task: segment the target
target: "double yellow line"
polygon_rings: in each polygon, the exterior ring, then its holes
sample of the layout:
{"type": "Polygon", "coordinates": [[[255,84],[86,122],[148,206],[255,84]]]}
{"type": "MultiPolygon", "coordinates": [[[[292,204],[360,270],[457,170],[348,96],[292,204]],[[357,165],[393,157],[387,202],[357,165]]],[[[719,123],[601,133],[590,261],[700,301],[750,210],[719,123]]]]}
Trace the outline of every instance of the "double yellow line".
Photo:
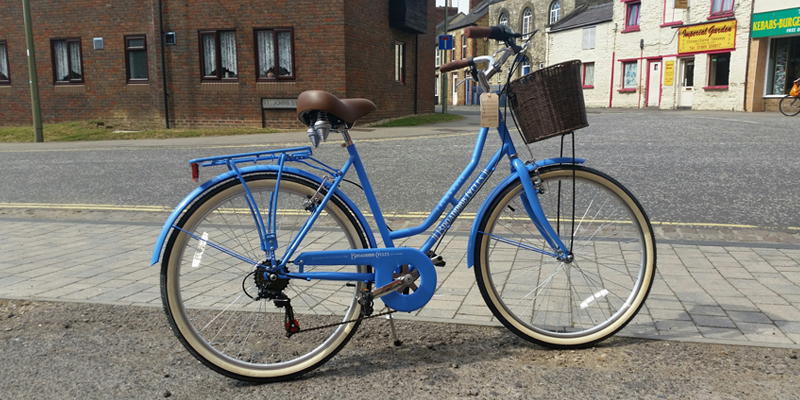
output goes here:
{"type": "MultiPolygon", "coordinates": [[[[61,210],[88,211],[107,211],[130,212],[171,212],[174,208],[159,206],[125,205],[85,204],[65,204],[43,203],[0,203],[0,209],[38,209],[61,210]]],[[[698,226],[714,228],[749,229],[766,229],[755,225],[739,224],[709,223],[684,223],[661,221],[651,221],[651,225],[670,226],[680,227],[683,226],[698,226]]],[[[384,216],[388,218],[418,218],[423,219],[428,216],[428,212],[411,212],[399,213],[385,212],[384,216]]],[[[461,217],[468,219],[475,219],[476,213],[462,213],[461,217]]],[[[788,227],[787,229],[800,231],[800,227],[788,227]]],[[[372,214],[365,214],[365,217],[372,218],[372,214]]]]}

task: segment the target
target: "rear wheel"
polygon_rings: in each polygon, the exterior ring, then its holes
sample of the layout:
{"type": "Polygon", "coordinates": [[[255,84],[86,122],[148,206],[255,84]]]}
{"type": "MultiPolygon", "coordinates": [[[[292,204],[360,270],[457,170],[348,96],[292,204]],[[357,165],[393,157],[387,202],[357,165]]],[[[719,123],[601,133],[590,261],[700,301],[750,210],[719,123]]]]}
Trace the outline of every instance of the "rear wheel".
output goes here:
{"type": "MultiPolygon", "coordinates": [[[[270,282],[253,264],[216,249],[212,244],[256,262],[269,265],[261,248],[258,231],[248,205],[244,186],[235,178],[209,189],[195,201],[175,226],[165,249],[161,275],[162,298],[171,327],[182,343],[196,358],[219,373],[242,380],[264,382],[294,378],[319,366],[337,353],[356,332],[360,310],[355,294],[368,288],[368,283],[358,282],[348,287],[346,282],[295,279],[270,282]],[[279,308],[275,299],[254,300],[263,288],[285,295],[290,300],[301,329],[326,326],[322,329],[297,333],[287,338],[285,308],[279,308]]],[[[301,177],[283,173],[277,193],[275,173],[258,173],[244,176],[266,224],[271,196],[277,195],[276,230],[278,245],[276,257],[282,256],[290,240],[298,233],[310,214],[305,208],[306,202],[315,194],[318,184],[301,177]]],[[[338,250],[368,247],[362,228],[344,202],[333,196],[297,251],[338,250]]],[[[320,266],[304,270],[371,272],[370,266],[320,266]]],[[[297,266],[286,264],[294,272],[297,266]]]]}
{"type": "Polygon", "coordinates": [[[498,320],[521,337],[545,346],[562,348],[587,346],[611,336],[631,321],[645,301],[654,277],[656,256],[653,234],[649,221],[639,204],[627,190],[610,177],[586,167],[566,165],[540,169],[543,193],[538,196],[545,214],[564,242],[570,247],[570,232],[574,232],[572,250],[574,259],[559,260],[552,256],[539,253],[532,249],[551,250],[527,213],[523,203],[524,191],[519,181],[512,183],[495,198],[480,222],[474,248],[475,272],[479,288],[486,302],[498,320]]]}
{"type": "Polygon", "coordinates": [[[779,108],[782,113],[787,116],[792,116],[797,115],[800,111],[800,100],[798,97],[794,97],[790,95],[786,95],[779,103],[779,108]]]}

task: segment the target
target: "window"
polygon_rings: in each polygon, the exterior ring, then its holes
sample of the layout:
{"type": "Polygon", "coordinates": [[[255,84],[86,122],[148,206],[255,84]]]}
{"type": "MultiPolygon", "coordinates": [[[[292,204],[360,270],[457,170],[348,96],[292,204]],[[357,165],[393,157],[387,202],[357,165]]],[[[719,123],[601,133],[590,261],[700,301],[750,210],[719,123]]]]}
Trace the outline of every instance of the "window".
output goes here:
{"type": "Polygon", "coordinates": [[[462,44],[461,58],[463,59],[467,58],[467,43],[464,36],[465,35],[461,35],[461,46],[462,44]]]}
{"type": "Polygon", "coordinates": [[[767,68],[767,84],[765,90],[765,95],[778,95],[782,96],[788,94],[793,84],[793,80],[800,75],[800,57],[794,57],[793,54],[800,54],[800,36],[776,38],[770,40],[768,53],[769,53],[767,68]]]}
{"type": "Polygon", "coordinates": [[[529,73],[530,73],[531,65],[530,59],[526,56],[522,59],[521,65],[522,69],[520,74],[525,75],[529,73]]]}
{"type": "Polygon", "coordinates": [[[508,17],[506,13],[502,13],[499,18],[498,23],[498,25],[507,25],[508,21],[508,17]]]}
{"type": "Polygon", "coordinates": [[[531,32],[531,30],[532,12],[530,8],[526,8],[523,13],[522,24],[522,35],[526,35],[531,32]]]}
{"type": "Polygon", "coordinates": [[[557,0],[552,3],[551,4],[549,10],[549,24],[551,25],[557,22],[560,18],[560,14],[561,8],[560,1],[557,0]]]}
{"type": "Polygon", "coordinates": [[[709,79],[708,83],[710,87],[727,87],[729,83],[729,77],[730,59],[731,53],[722,53],[718,54],[714,54],[710,55],[709,74],[709,79]]]}
{"type": "Polygon", "coordinates": [[[404,43],[397,42],[394,47],[395,59],[395,82],[405,83],[404,76],[404,43]]]}
{"type": "Polygon", "coordinates": [[[54,82],[58,84],[81,83],[84,81],[82,69],[81,44],[79,37],[71,39],[67,39],[51,40],[54,75],[54,82]]]}
{"type": "Polygon", "coordinates": [[[440,50],[437,44],[436,51],[435,62],[435,66],[438,67],[441,65],[440,58],[440,50]]]}
{"type": "Polygon", "coordinates": [[[439,90],[440,82],[438,74],[435,78],[435,87],[434,85],[435,91],[435,96],[438,97],[439,95],[439,90]]]}
{"type": "Polygon", "coordinates": [[[238,76],[236,44],[236,40],[235,31],[200,31],[200,38],[201,60],[201,76],[203,80],[236,80],[238,76]]]}
{"type": "Polygon", "coordinates": [[[733,0],[712,0],[711,9],[711,17],[720,16],[727,16],[733,13],[733,0]]]}
{"type": "Polygon", "coordinates": [[[127,78],[128,82],[135,82],[148,81],[148,65],[146,47],[146,37],[143,35],[139,36],[124,36],[126,56],[126,64],[127,78]]]}
{"type": "Polygon", "coordinates": [[[583,28],[583,40],[582,49],[587,50],[594,49],[596,40],[596,27],[590,27],[586,28],[583,28]]]}
{"type": "Polygon", "coordinates": [[[7,44],[4,40],[0,42],[0,84],[10,84],[9,64],[7,54],[7,44]]]}
{"type": "Polygon", "coordinates": [[[637,86],[637,62],[623,62],[623,89],[628,89],[635,90],[637,86]]]}
{"type": "Polygon", "coordinates": [[[594,62],[588,63],[583,63],[583,88],[593,88],[594,84],[594,62]]]}
{"type": "Polygon", "coordinates": [[[664,17],[662,26],[675,25],[682,23],[683,14],[684,10],[679,8],[677,10],[675,7],[675,0],[664,0],[664,17]]]}
{"type": "Polygon", "coordinates": [[[639,31],[640,9],[640,2],[630,2],[626,4],[626,15],[625,28],[622,32],[639,31]]]}
{"type": "Polygon", "coordinates": [[[255,30],[256,56],[257,80],[265,81],[278,80],[294,80],[296,76],[294,67],[293,28],[276,28],[274,29],[261,29],[255,30]]]}

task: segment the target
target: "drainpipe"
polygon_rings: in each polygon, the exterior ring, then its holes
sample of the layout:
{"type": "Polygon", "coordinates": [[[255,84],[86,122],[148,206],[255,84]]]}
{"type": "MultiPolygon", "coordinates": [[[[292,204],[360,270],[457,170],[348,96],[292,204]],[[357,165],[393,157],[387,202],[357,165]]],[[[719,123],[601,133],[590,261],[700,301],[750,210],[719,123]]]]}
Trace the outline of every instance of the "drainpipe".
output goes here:
{"type": "Polygon", "coordinates": [[[414,83],[415,81],[414,94],[414,114],[418,114],[418,75],[419,66],[418,53],[418,34],[415,34],[415,57],[414,55],[415,62],[414,83]]]}
{"type": "Polygon", "coordinates": [[[166,70],[165,61],[165,40],[163,28],[162,3],[162,0],[158,1],[160,43],[161,51],[161,61],[162,83],[163,93],[164,107],[165,123],[166,129],[170,129],[167,92],[166,70]]]}

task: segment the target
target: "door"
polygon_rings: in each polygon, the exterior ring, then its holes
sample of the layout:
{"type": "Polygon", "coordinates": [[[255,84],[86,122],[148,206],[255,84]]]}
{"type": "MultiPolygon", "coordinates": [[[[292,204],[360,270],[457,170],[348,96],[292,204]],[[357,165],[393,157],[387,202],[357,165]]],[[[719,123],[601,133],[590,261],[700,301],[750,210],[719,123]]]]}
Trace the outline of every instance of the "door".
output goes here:
{"type": "Polygon", "coordinates": [[[649,66],[647,92],[647,107],[656,107],[660,106],[661,82],[662,71],[661,68],[661,61],[653,61],[649,63],[649,66]]]}
{"type": "Polygon", "coordinates": [[[453,73],[452,76],[452,92],[453,90],[452,97],[452,105],[457,105],[458,103],[458,94],[457,90],[458,78],[458,73],[453,73]]]}
{"type": "Polygon", "coordinates": [[[682,107],[691,108],[692,104],[694,77],[694,58],[680,60],[680,83],[678,89],[678,107],[682,107]]]}

